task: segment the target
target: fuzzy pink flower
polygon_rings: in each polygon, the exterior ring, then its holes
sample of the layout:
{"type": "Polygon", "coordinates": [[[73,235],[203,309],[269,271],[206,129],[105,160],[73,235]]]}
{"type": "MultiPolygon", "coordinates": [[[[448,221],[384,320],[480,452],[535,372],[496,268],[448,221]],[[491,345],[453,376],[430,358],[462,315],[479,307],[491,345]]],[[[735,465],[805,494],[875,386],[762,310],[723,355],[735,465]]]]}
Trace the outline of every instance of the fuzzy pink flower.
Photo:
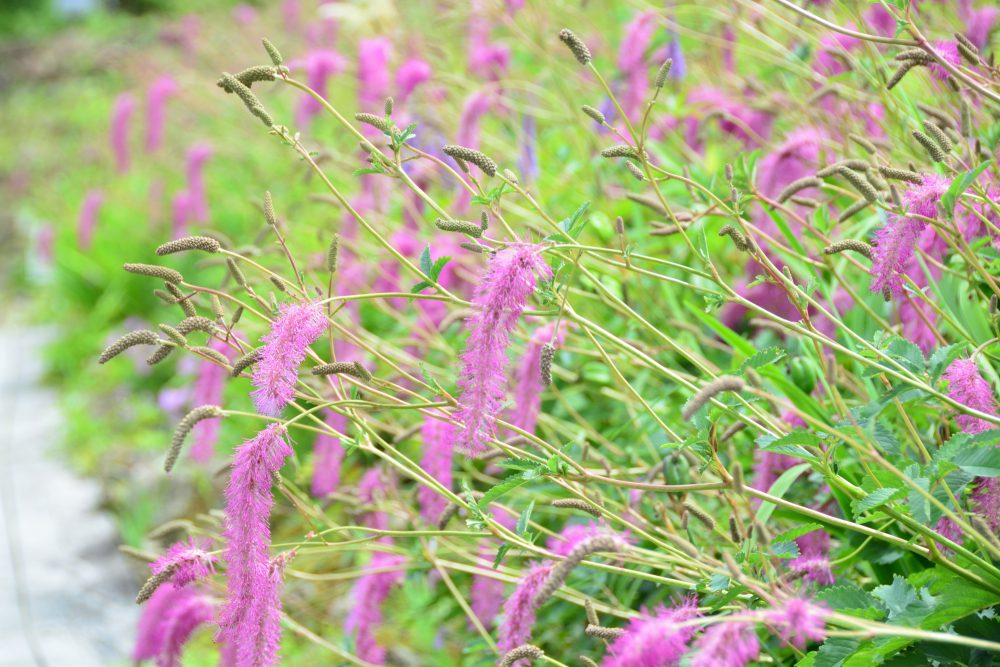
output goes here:
{"type": "Polygon", "coordinates": [[[466,99],[460,116],[456,140],[459,145],[475,148],[479,146],[480,126],[481,119],[497,102],[497,92],[491,88],[485,88],[473,93],[466,99]]]}
{"type": "Polygon", "coordinates": [[[191,219],[191,210],[189,202],[189,197],[186,191],[182,190],[175,193],[171,201],[171,234],[173,239],[178,239],[189,235],[189,223],[191,219]]]}
{"type": "Polygon", "coordinates": [[[968,11],[964,17],[966,24],[965,36],[978,48],[983,50],[989,42],[991,33],[1000,17],[1000,8],[992,5],[987,5],[977,9],[968,11]]]}
{"type": "Polygon", "coordinates": [[[259,413],[277,417],[293,396],[298,375],[298,369],[305,358],[309,347],[327,329],[328,321],[323,306],[312,302],[280,305],[278,317],[274,321],[270,331],[262,337],[263,349],[253,372],[252,382],[256,389],[251,395],[259,413]]]}
{"type": "MultiPolygon", "coordinates": [[[[306,73],[307,85],[322,97],[326,97],[328,79],[342,72],[346,66],[346,59],[336,52],[328,49],[317,49],[308,53],[303,59],[293,62],[289,66],[294,68],[303,67],[306,73]]],[[[310,95],[304,95],[300,98],[295,116],[297,125],[306,126],[315,115],[322,111],[322,105],[310,95]]]]}
{"type": "Polygon", "coordinates": [[[695,652],[690,663],[690,667],[744,667],[756,659],[760,651],[760,643],[753,623],[738,621],[725,621],[710,626],[695,643],[695,652]]]}
{"type": "MultiPolygon", "coordinates": [[[[504,582],[493,577],[479,574],[474,574],[472,580],[470,592],[470,607],[475,615],[486,628],[491,628],[504,603],[504,582]]],[[[487,563],[492,563],[500,543],[495,540],[485,540],[480,544],[479,553],[479,558],[487,563]]],[[[509,530],[514,531],[516,527],[516,517],[506,512],[500,511],[495,516],[495,520],[509,530]]]]}
{"type": "Polygon", "coordinates": [[[698,614],[695,598],[689,597],[676,607],[672,608],[660,607],[655,613],[631,620],[624,634],[613,642],[608,649],[608,655],[602,663],[602,667],[673,667],[679,664],[680,659],[688,649],[688,645],[697,627],[691,626],[678,627],[679,623],[694,619],[698,614]]]}
{"type": "Polygon", "coordinates": [[[257,18],[257,11],[251,4],[241,3],[233,7],[232,14],[233,19],[238,23],[245,26],[254,22],[257,18]]]}
{"type": "MultiPolygon", "coordinates": [[[[452,488],[452,463],[454,450],[456,426],[446,421],[430,416],[425,416],[421,432],[423,444],[423,453],[420,464],[421,468],[446,488],[452,488]]],[[[422,484],[417,491],[421,517],[428,523],[433,524],[437,522],[448,503],[447,499],[429,487],[422,484]]]]}
{"type": "Polygon", "coordinates": [[[90,249],[94,232],[97,226],[99,213],[104,202],[104,196],[102,191],[94,189],[87,192],[82,204],[77,223],[77,243],[80,250],[85,251],[90,249]]]}
{"type": "Polygon", "coordinates": [[[829,557],[831,537],[827,531],[820,529],[811,532],[795,540],[801,554],[789,562],[787,567],[794,572],[801,573],[804,579],[822,585],[832,585],[835,581],[831,569],[829,557]]]}
{"type": "Polygon", "coordinates": [[[207,541],[192,539],[176,543],[169,548],[165,555],[150,564],[151,571],[155,575],[170,569],[170,582],[177,587],[183,587],[190,583],[214,574],[214,564],[216,556],[207,551],[207,541]]]}
{"type": "Polygon", "coordinates": [[[540,368],[541,352],[543,345],[550,343],[557,347],[562,345],[564,338],[564,326],[554,336],[555,322],[551,322],[538,328],[532,335],[526,347],[515,375],[514,388],[514,405],[509,418],[510,423],[525,431],[533,433],[540,413],[541,395],[543,389],[540,368]]]}
{"type": "Polygon", "coordinates": [[[418,58],[410,58],[399,67],[396,73],[396,90],[397,101],[401,102],[406,100],[420,84],[424,83],[430,79],[432,75],[432,70],[430,65],[425,61],[418,58]]]}
{"type": "Polygon", "coordinates": [[[613,538],[623,550],[634,541],[627,532],[619,533],[602,523],[590,522],[585,524],[576,523],[567,525],[560,533],[558,537],[554,536],[547,541],[547,548],[555,554],[561,556],[566,556],[580,543],[590,538],[600,536],[613,538]]]}
{"type": "Polygon", "coordinates": [[[189,212],[193,219],[203,223],[209,221],[209,212],[203,174],[204,166],[213,154],[212,145],[206,142],[199,142],[191,147],[187,153],[186,164],[187,191],[189,212]]]}
{"type": "MultiPolygon", "coordinates": [[[[821,38],[817,52],[815,68],[818,73],[827,76],[835,76],[848,70],[848,66],[843,59],[846,53],[856,49],[863,43],[857,38],[837,33],[831,33],[821,38]]],[[[853,29],[853,25],[848,26],[853,29]]]]}
{"type": "Polygon", "coordinates": [[[356,633],[356,654],[360,658],[374,664],[385,664],[386,649],[378,643],[375,632],[383,621],[383,606],[393,586],[402,581],[404,574],[402,567],[405,560],[403,556],[381,552],[374,552],[370,564],[371,569],[388,569],[389,571],[374,572],[360,576],[352,590],[353,604],[345,622],[345,630],[350,633],[356,633]]]}
{"type": "Polygon", "coordinates": [[[134,97],[128,93],[122,93],[115,99],[112,109],[111,118],[110,141],[115,160],[117,171],[121,173],[127,172],[130,166],[129,133],[131,121],[136,105],[134,97]]]}
{"type": "Polygon", "coordinates": [[[515,244],[497,253],[491,260],[485,276],[477,287],[472,300],[476,312],[467,319],[467,327],[470,332],[462,358],[464,369],[459,381],[462,395],[459,418],[463,425],[458,434],[458,442],[468,456],[475,457],[484,452],[495,431],[494,420],[503,404],[505,389],[505,369],[510,335],[536,285],[536,275],[541,278],[551,278],[551,271],[542,258],[539,245],[515,244]]]}
{"type": "MultiPolygon", "coordinates": [[[[975,362],[970,359],[957,359],[950,364],[943,374],[943,378],[949,382],[948,396],[961,404],[987,414],[998,416],[996,395],[990,385],[980,374],[975,362]]],[[[964,433],[976,434],[1000,427],[986,420],[959,413],[955,420],[964,433]]]]}
{"type": "Polygon", "coordinates": [[[161,585],[145,604],[139,621],[135,646],[131,655],[136,662],[155,660],[158,667],[180,667],[181,652],[188,639],[198,627],[212,620],[214,613],[214,605],[206,595],[190,587],[179,587],[168,582],[161,585]]]}
{"type": "MultiPolygon", "coordinates": [[[[936,321],[936,315],[932,308],[923,300],[905,294],[903,300],[899,302],[899,317],[903,337],[917,345],[926,354],[930,353],[933,348],[938,344],[938,339],[931,325],[936,321]]],[[[917,278],[917,283],[925,282],[923,275],[917,278]]]]}
{"type": "Polygon", "coordinates": [[[276,595],[273,569],[268,555],[270,544],[270,515],[273,504],[272,486],[273,476],[281,467],[286,457],[294,452],[285,440],[286,430],[281,424],[271,424],[252,439],[236,449],[231,475],[225,492],[226,502],[224,537],[226,542],[227,584],[227,598],[221,614],[219,640],[231,646],[237,667],[269,667],[275,663],[276,656],[271,647],[276,647],[281,631],[275,611],[276,595]]]}
{"type": "MultiPolygon", "coordinates": [[[[942,516],[934,526],[934,531],[940,536],[960,545],[964,540],[964,534],[961,527],[950,518],[946,516],[942,516]]],[[[938,548],[948,556],[952,553],[950,549],[942,544],[937,543],[938,548]]]]}
{"type": "Polygon", "coordinates": [[[990,478],[978,478],[969,496],[972,507],[984,519],[994,532],[1000,532],[1000,478],[994,477],[990,478]]]}
{"type": "Polygon", "coordinates": [[[161,147],[165,122],[166,103],[169,98],[178,93],[178,86],[175,80],[168,75],[163,75],[154,80],[147,90],[146,101],[146,151],[155,152],[161,147]]]}
{"type": "MultiPolygon", "coordinates": [[[[942,40],[937,42],[933,45],[936,52],[949,64],[955,66],[959,66],[961,62],[960,55],[958,51],[957,42],[953,40],[942,40]]],[[[941,80],[947,79],[950,75],[948,71],[940,64],[936,61],[929,63],[929,68],[935,77],[941,80]]]]}
{"type": "MultiPolygon", "coordinates": [[[[218,405],[222,403],[223,392],[228,374],[226,368],[210,360],[202,360],[199,364],[197,377],[194,384],[192,400],[194,405],[218,405]]],[[[211,460],[218,437],[221,423],[218,417],[197,422],[193,430],[193,443],[191,449],[191,456],[195,461],[206,463],[211,460]]],[[[230,348],[222,339],[214,337],[210,339],[208,347],[228,358],[232,355],[230,348]]]]}
{"type": "MultiPolygon", "coordinates": [[[[340,469],[346,452],[338,437],[325,433],[319,433],[316,438],[313,451],[314,467],[311,485],[312,495],[319,498],[325,497],[336,491],[340,483],[340,469]]],[[[330,410],[326,413],[325,423],[337,432],[345,433],[348,421],[346,415],[330,410]]]]}
{"type": "Polygon", "coordinates": [[[793,598],[786,601],[783,607],[770,609],[763,614],[766,622],[779,628],[779,634],[783,641],[790,643],[801,650],[809,640],[821,641],[826,638],[825,621],[828,611],[825,607],[815,605],[805,599],[793,598]]]}
{"type": "Polygon", "coordinates": [[[390,93],[390,88],[392,79],[389,65],[393,50],[391,40],[381,37],[369,39],[363,39],[358,42],[357,78],[358,76],[360,107],[364,110],[373,111],[381,107],[384,100],[390,93]]]}
{"type": "Polygon", "coordinates": [[[534,603],[536,595],[547,578],[552,567],[552,564],[536,563],[531,566],[514,591],[503,605],[503,619],[498,631],[498,650],[502,654],[530,641],[532,628],[535,622],[537,610],[534,603]]]}
{"type": "Polygon", "coordinates": [[[897,24],[891,13],[881,5],[877,4],[872,4],[864,16],[865,22],[874,29],[877,34],[890,37],[895,35],[897,24]]]}

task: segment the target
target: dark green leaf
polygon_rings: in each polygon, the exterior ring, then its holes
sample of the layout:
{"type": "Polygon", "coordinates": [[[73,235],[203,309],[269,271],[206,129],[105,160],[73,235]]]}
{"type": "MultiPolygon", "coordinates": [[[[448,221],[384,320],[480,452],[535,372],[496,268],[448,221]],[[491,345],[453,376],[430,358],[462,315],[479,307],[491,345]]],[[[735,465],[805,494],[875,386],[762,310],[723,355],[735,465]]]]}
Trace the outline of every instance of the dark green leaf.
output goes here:
{"type": "Polygon", "coordinates": [[[897,488],[888,487],[876,489],[863,498],[859,500],[852,501],[852,510],[856,516],[881,506],[900,495],[901,490],[897,488]]]}

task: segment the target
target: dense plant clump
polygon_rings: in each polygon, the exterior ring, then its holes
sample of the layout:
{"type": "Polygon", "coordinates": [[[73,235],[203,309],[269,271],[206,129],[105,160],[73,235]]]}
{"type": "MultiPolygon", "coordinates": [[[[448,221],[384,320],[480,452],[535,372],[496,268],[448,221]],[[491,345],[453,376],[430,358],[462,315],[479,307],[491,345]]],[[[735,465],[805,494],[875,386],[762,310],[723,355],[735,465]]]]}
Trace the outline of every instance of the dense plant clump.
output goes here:
{"type": "MultiPolygon", "coordinates": [[[[322,4],[314,21],[291,0],[278,16],[241,13],[236,21],[264,44],[213,55],[222,74],[183,82],[165,74],[117,97],[111,109],[108,170],[127,180],[173,140],[175,102],[187,95],[225,120],[209,143],[193,139],[176,169],[184,177],[154,238],[116,247],[101,228],[105,212],[124,205],[106,188],[85,189],[67,253],[113,264],[140,307],[122,311],[93,354],[126,388],[139,368],[179,427],[165,453],[173,485],[193,486],[203,505],[134,539],[153,561],[134,658],[175,666],[186,645],[239,667],[282,664],[589,665],[628,667],[780,665],[985,664],[1000,660],[1000,313],[1000,122],[1000,75],[993,58],[995,8],[964,3],[888,0],[871,4],[742,0],[691,7],[519,2],[443,3],[443,21],[461,40],[443,40],[417,8],[370,18],[354,5],[322,4]],[[145,113],[145,154],[129,137],[145,113]]],[[[189,25],[170,39],[197,41],[189,25]]],[[[154,419],[157,442],[171,439],[154,419]]]]}

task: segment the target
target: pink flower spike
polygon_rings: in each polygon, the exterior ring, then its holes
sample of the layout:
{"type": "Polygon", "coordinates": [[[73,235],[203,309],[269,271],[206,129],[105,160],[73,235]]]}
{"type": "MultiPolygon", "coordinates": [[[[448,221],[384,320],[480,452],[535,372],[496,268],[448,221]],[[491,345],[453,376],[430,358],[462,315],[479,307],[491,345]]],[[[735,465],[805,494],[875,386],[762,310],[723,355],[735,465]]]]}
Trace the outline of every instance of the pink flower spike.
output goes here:
{"type": "Polygon", "coordinates": [[[821,641],[826,638],[825,619],[828,613],[827,609],[800,598],[793,598],[786,601],[783,607],[770,609],[763,614],[766,622],[779,628],[779,633],[783,641],[790,643],[800,649],[804,648],[808,640],[821,641]]]}
{"type": "Polygon", "coordinates": [[[176,543],[170,547],[165,555],[149,565],[154,575],[159,574],[166,570],[171,570],[169,582],[178,587],[182,587],[192,582],[215,574],[214,564],[217,558],[207,551],[207,541],[200,541],[192,538],[188,541],[176,543]]]}
{"type": "Polygon", "coordinates": [[[77,241],[79,249],[83,251],[89,250],[91,246],[93,235],[98,223],[98,217],[104,202],[104,196],[102,191],[96,189],[88,191],[81,207],[77,225],[77,241]]]}
{"type": "MultiPolygon", "coordinates": [[[[316,438],[313,453],[313,473],[311,485],[312,495],[318,498],[324,498],[337,490],[340,483],[340,469],[346,452],[338,437],[325,433],[319,433],[316,438]]],[[[331,428],[340,433],[345,433],[348,421],[345,415],[332,411],[327,411],[325,423],[331,428]]]]}
{"type": "MultiPolygon", "coordinates": [[[[423,444],[423,454],[419,466],[443,486],[450,489],[452,485],[452,473],[456,426],[446,421],[430,416],[425,416],[421,432],[423,444]]],[[[421,517],[429,524],[436,524],[449,501],[436,491],[425,485],[421,485],[417,491],[421,517]]]]}
{"type": "Polygon", "coordinates": [[[146,101],[146,151],[155,152],[161,147],[165,122],[166,106],[167,100],[178,92],[178,86],[175,80],[168,75],[163,75],[154,80],[147,90],[146,101]]]}
{"type": "Polygon", "coordinates": [[[205,223],[209,220],[209,213],[204,182],[203,171],[205,165],[214,153],[211,143],[201,142],[191,147],[187,154],[186,173],[187,180],[188,212],[194,220],[205,223]]]}
{"type": "MultiPolygon", "coordinates": [[[[981,375],[974,361],[970,359],[957,359],[950,364],[942,376],[949,383],[948,396],[954,400],[969,407],[994,416],[998,416],[996,395],[990,385],[981,375]]],[[[1000,427],[986,420],[963,414],[956,415],[956,421],[963,432],[973,434],[985,432],[1000,427]]]]}
{"type": "Polygon", "coordinates": [[[327,328],[328,322],[323,305],[311,302],[280,305],[278,317],[274,321],[270,331],[262,337],[264,345],[258,362],[253,371],[252,383],[257,388],[251,394],[258,412],[270,416],[278,416],[293,396],[298,375],[298,369],[305,358],[309,347],[327,328]]]}
{"type": "Polygon", "coordinates": [[[375,632],[383,621],[383,605],[393,586],[402,581],[404,574],[402,567],[406,558],[399,555],[382,552],[375,552],[370,563],[371,569],[388,570],[365,574],[358,578],[352,591],[353,605],[345,623],[345,630],[356,635],[356,653],[361,659],[374,664],[385,664],[386,649],[378,643],[375,632]]]}
{"type": "Polygon", "coordinates": [[[685,626],[677,627],[679,623],[691,620],[698,616],[696,601],[693,597],[689,597],[676,607],[669,609],[661,606],[654,614],[631,620],[624,634],[613,642],[608,650],[608,655],[602,663],[602,667],[675,667],[688,649],[688,645],[697,628],[693,626],[685,626]]]}
{"type": "Polygon", "coordinates": [[[134,97],[128,93],[123,93],[116,98],[112,108],[111,119],[110,141],[115,160],[117,170],[120,174],[128,171],[130,164],[129,139],[129,132],[131,121],[136,105],[134,97]]]}
{"type": "Polygon", "coordinates": [[[431,79],[432,71],[431,67],[427,62],[417,58],[411,58],[402,64],[396,72],[396,81],[397,97],[399,102],[405,101],[413,92],[417,86],[431,79]]]}
{"type": "Polygon", "coordinates": [[[557,347],[563,344],[565,327],[561,327],[555,336],[555,321],[538,328],[530,338],[515,375],[514,396],[514,406],[508,419],[513,425],[525,431],[533,433],[540,413],[542,387],[542,379],[540,370],[541,352],[543,346],[550,343],[557,347]]]}
{"type": "Polygon", "coordinates": [[[536,287],[536,278],[550,278],[552,272],[541,257],[539,245],[515,244],[497,253],[491,260],[485,276],[477,287],[472,300],[475,310],[466,323],[470,333],[462,358],[463,372],[458,383],[462,391],[459,419],[463,424],[458,435],[459,445],[468,456],[474,457],[484,452],[495,431],[494,421],[503,403],[505,391],[505,371],[510,334],[516,326],[529,297],[536,287]]]}
{"type": "Polygon", "coordinates": [[[498,631],[498,650],[502,654],[530,641],[532,628],[536,617],[535,597],[548,576],[552,567],[550,564],[534,563],[503,606],[503,619],[498,631]]]}
{"type": "Polygon", "coordinates": [[[744,667],[756,659],[760,651],[760,644],[754,624],[740,621],[725,621],[711,625],[695,643],[695,652],[690,667],[744,667]]]}
{"type": "Polygon", "coordinates": [[[157,667],[181,667],[181,658],[184,647],[192,635],[199,627],[213,620],[215,613],[215,606],[209,597],[201,593],[185,594],[175,601],[160,624],[162,643],[160,651],[156,658],[157,667]]]}
{"type": "MultiPolygon", "coordinates": [[[[201,360],[199,364],[197,377],[195,381],[192,399],[193,405],[221,405],[225,383],[228,374],[226,367],[209,360],[201,360]]],[[[191,456],[195,461],[206,463],[211,460],[218,437],[221,424],[220,418],[201,420],[193,427],[193,443],[191,449],[191,456]]],[[[227,358],[231,358],[231,349],[223,339],[212,337],[209,343],[209,347],[227,358]]]]}
{"type": "Polygon", "coordinates": [[[286,430],[281,424],[271,424],[252,439],[236,449],[231,475],[225,492],[226,502],[224,538],[226,542],[227,584],[226,601],[221,613],[218,640],[229,645],[237,667],[269,667],[275,664],[275,653],[261,650],[261,639],[276,646],[280,627],[277,623],[275,607],[278,602],[273,573],[268,555],[270,544],[270,515],[273,504],[272,485],[274,475],[293,451],[285,440],[286,430]]]}
{"type": "Polygon", "coordinates": [[[628,533],[619,533],[602,523],[591,522],[586,524],[577,523],[566,526],[557,537],[550,538],[547,543],[547,548],[558,556],[566,556],[579,544],[585,540],[599,536],[611,537],[619,544],[622,550],[634,542],[628,533]]]}
{"type": "MultiPolygon", "coordinates": [[[[953,40],[942,40],[937,42],[933,45],[936,52],[948,63],[953,66],[959,66],[962,62],[958,51],[957,42],[953,40]]],[[[932,61],[928,67],[937,79],[944,80],[951,76],[949,72],[940,64],[936,61],[932,61]]]]}

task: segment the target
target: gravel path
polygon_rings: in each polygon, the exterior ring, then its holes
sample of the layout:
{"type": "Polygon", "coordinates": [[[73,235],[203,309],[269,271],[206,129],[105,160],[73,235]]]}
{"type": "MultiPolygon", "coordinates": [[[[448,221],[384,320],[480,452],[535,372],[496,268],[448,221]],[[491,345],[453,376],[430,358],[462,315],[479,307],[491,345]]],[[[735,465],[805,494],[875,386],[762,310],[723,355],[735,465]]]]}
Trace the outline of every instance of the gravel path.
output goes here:
{"type": "Polygon", "coordinates": [[[0,667],[34,667],[68,665],[78,667],[127,665],[138,609],[133,601],[135,581],[117,547],[119,534],[111,518],[99,510],[100,491],[96,483],[73,474],[59,459],[57,450],[61,428],[55,392],[39,383],[42,372],[41,349],[47,336],[42,329],[7,327],[0,330],[0,544],[0,667]]]}

